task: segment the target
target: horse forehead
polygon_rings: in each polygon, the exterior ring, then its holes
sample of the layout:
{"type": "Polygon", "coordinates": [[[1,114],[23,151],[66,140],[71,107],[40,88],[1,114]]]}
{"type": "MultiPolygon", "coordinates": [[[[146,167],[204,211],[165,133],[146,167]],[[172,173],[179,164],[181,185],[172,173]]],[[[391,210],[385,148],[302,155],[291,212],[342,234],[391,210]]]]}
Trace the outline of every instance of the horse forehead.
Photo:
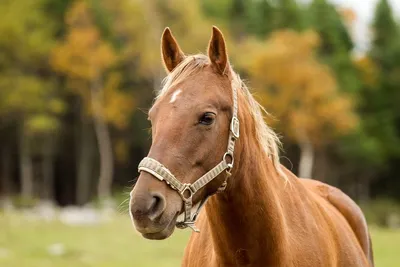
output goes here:
{"type": "Polygon", "coordinates": [[[190,82],[185,84],[180,85],[170,88],[165,100],[164,99],[164,104],[169,104],[169,106],[175,106],[180,105],[184,103],[188,104],[183,106],[194,105],[199,102],[203,102],[206,99],[211,99],[217,97],[217,86],[214,84],[190,82]]]}
{"type": "Polygon", "coordinates": [[[192,94],[199,93],[207,93],[207,91],[211,91],[208,93],[212,93],[212,91],[206,89],[212,88],[216,89],[216,88],[224,86],[224,79],[221,75],[216,74],[211,70],[209,68],[205,68],[205,69],[193,75],[187,77],[178,84],[173,88],[169,88],[174,91],[177,89],[182,89],[183,92],[192,93],[192,94]]]}
{"type": "Polygon", "coordinates": [[[180,89],[178,89],[173,92],[171,97],[169,103],[174,103],[177,99],[180,93],[182,93],[182,89],[178,88],[180,89]]]}
{"type": "Polygon", "coordinates": [[[161,113],[170,115],[179,111],[186,112],[201,104],[216,103],[223,101],[227,96],[228,91],[223,88],[227,86],[220,77],[214,74],[210,74],[208,71],[204,71],[192,76],[177,84],[175,84],[166,89],[166,93],[155,105],[159,109],[163,110],[161,113]]]}

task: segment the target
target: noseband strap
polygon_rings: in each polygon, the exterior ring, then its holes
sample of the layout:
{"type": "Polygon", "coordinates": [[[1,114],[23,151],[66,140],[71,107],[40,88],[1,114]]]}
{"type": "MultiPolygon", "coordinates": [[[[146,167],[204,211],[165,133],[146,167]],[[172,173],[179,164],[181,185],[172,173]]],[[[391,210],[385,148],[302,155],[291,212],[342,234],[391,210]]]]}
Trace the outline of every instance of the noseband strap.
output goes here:
{"type": "MultiPolygon", "coordinates": [[[[191,212],[193,205],[192,198],[198,191],[225,171],[230,177],[230,171],[232,170],[234,162],[234,152],[235,142],[239,137],[239,120],[237,115],[238,111],[237,96],[237,90],[235,86],[232,86],[233,100],[233,114],[230,125],[230,130],[227,149],[226,153],[223,156],[221,162],[194,182],[195,183],[189,184],[180,182],[172,173],[169,169],[155,159],[146,156],[139,164],[138,168],[139,172],[143,171],[152,175],[161,181],[165,181],[171,188],[179,193],[184,203],[184,221],[180,222],[177,222],[176,226],[181,229],[189,227],[196,232],[200,232],[194,224],[201,209],[205,203],[208,197],[202,200],[196,212],[191,216],[191,212]]],[[[220,187],[217,192],[225,190],[226,184],[226,180],[220,187]]]]}

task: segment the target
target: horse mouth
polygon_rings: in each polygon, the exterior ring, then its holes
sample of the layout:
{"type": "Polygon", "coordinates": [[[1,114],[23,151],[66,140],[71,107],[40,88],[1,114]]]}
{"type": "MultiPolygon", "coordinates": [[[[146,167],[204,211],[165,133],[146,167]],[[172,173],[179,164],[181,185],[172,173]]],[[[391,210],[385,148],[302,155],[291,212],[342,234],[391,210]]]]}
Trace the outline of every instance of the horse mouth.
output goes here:
{"type": "Polygon", "coordinates": [[[174,231],[176,222],[178,216],[178,212],[167,225],[161,230],[156,232],[146,233],[141,233],[144,238],[151,240],[162,240],[167,238],[171,236],[174,231]]]}

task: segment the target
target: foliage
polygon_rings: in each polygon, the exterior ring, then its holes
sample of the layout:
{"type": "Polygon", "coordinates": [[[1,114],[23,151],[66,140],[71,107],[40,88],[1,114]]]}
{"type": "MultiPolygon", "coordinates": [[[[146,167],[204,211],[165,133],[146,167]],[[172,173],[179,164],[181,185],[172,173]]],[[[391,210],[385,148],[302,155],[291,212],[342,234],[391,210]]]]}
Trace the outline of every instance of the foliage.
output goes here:
{"type": "Polygon", "coordinates": [[[400,66],[398,63],[400,47],[400,43],[396,36],[398,29],[387,1],[381,0],[377,7],[374,22],[374,34],[371,51],[366,55],[356,60],[355,62],[362,87],[359,93],[359,113],[363,118],[359,132],[353,138],[346,142],[347,146],[344,150],[348,155],[354,156],[358,161],[371,163],[370,167],[363,164],[362,168],[367,169],[370,173],[374,168],[374,172],[382,168],[386,172],[389,167],[387,163],[400,152],[398,148],[400,143],[399,133],[400,125],[398,124],[399,112],[397,100],[400,96],[397,89],[400,81],[397,77],[397,73],[400,66]]]}
{"type": "Polygon", "coordinates": [[[386,48],[396,44],[393,41],[398,33],[398,26],[395,21],[392,10],[387,0],[380,0],[376,8],[375,13],[375,18],[373,24],[374,28],[373,47],[372,52],[376,57],[381,58],[385,56],[384,51],[379,51],[380,48],[386,47],[386,48]]]}
{"type": "Polygon", "coordinates": [[[0,5],[0,114],[10,120],[16,119],[20,119],[27,124],[25,129],[29,132],[42,132],[55,131],[58,127],[58,120],[57,116],[64,111],[64,105],[61,99],[58,98],[54,88],[54,81],[47,74],[47,62],[48,55],[54,43],[53,33],[54,29],[53,24],[47,21],[43,12],[40,8],[45,2],[44,0],[36,1],[31,1],[27,4],[20,1],[11,1],[5,0],[0,5]],[[50,102],[57,103],[58,108],[54,108],[54,105],[45,105],[50,102]],[[19,14],[22,18],[18,19],[12,18],[15,14],[19,14]],[[46,121],[46,124],[31,123],[40,121],[46,121]]]}
{"type": "Polygon", "coordinates": [[[236,39],[240,39],[249,34],[254,35],[260,38],[263,38],[274,30],[281,28],[288,28],[298,30],[305,28],[305,21],[302,8],[299,6],[295,0],[267,1],[269,0],[227,0],[217,1],[217,5],[214,1],[206,0],[202,2],[202,7],[207,15],[219,21],[227,27],[236,39]]]}
{"type": "MultiPolygon", "coordinates": [[[[101,39],[101,35],[94,22],[88,6],[84,1],[77,1],[68,12],[66,16],[66,23],[68,26],[68,32],[64,42],[60,43],[54,50],[52,56],[52,65],[55,70],[66,74],[69,78],[69,86],[72,92],[80,97],[83,101],[85,109],[87,114],[93,114],[92,98],[90,88],[93,84],[93,80],[96,79],[114,65],[118,59],[116,54],[111,45],[101,39]]],[[[105,111],[104,116],[106,120],[121,128],[126,127],[128,116],[132,110],[133,104],[132,98],[126,93],[118,91],[120,77],[117,73],[112,73],[106,76],[102,104],[105,111]]]]}
{"type": "MultiPolygon", "coordinates": [[[[400,156],[400,89],[400,51],[399,26],[388,0],[378,0],[371,29],[373,36],[370,49],[360,56],[352,38],[356,14],[350,9],[340,9],[327,0],[298,1],[292,0],[192,0],[189,5],[185,0],[161,0],[149,1],[127,0],[39,0],[33,1],[3,0],[0,4],[0,145],[3,154],[11,156],[1,161],[11,161],[11,184],[17,194],[19,187],[18,175],[21,152],[18,137],[26,137],[27,156],[34,162],[32,169],[35,184],[40,184],[44,162],[50,162],[48,170],[53,170],[57,186],[63,188],[56,198],[74,202],[76,192],[68,189],[80,172],[71,170],[95,151],[94,142],[85,154],[79,152],[80,145],[94,138],[92,121],[95,117],[90,90],[95,84],[98,88],[103,119],[109,128],[114,154],[117,158],[116,185],[126,185],[136,171],[137,162],[147,153],[150,142],[146,110],[151,106],[155,90],[159,89],[165,73],[160,62],[159,39],[165,26],[170,26],[186,54],[201,52],[208,42],[213,24],[221,28],[227,40],[230,58],[236,69],[247,78],[257,97],[277,120],[270,121],[290,145],[285,148],[296,167],[297,149],[305,135],[327,158],[327,164],[315,163],[331,176],[325,180],[333,185],[337,176],[346,181],[344,188],[355,186],[362,180],[366,187],[370,188],[373,196],[390,193],[398,198],[399,184],[396,180],[400,156]],[[85,140],[79,136],[83,128],[89,129],[85,140]],[[54,144],[49,153],[46,149],[48,144],[54,144]],[[51,161],[45,155],[52,155],[51,161]]],[[[93,165],[87,169],[88,185],[96,183],[93,165]]],[[[0,168],[0,178],[7,175],[2,173],[4,168],[0,168]]]]}
{"type": "Polygon", "coordinates": [[[321,44],[319,47],[319,54],[322,59],[333,68],[337,81],[340,90],[346,92],[355,94],[360,89],[360,84],[353,64],[351,58],[351,53],[354,46],[351,37],[341,16],[334,6],[325,0],[314,0],[309,8],[310,10],[309,23],[311,28],[315,30],[320,35],[321,44]]]}
{"type": "Polygon", "coordinates": [[[386,187],[388,192],[394,197],[398,196],[398,192],[400,184],[392,177],[396,176],[396,171],[400,157],[400,109],[398,103],[400,96],[399,83],[400,85],[400,41],[398,37],[399,31],[399,25],[397,24],[390,6],[387,0],[380,0],[376,8],[373,24],[374,33],[371,50],[369,52],[368,56],[374,63],[377,69],[377,82],[373,87],[366,84],[362,96],[364,101],[364,105],[362,111],[367,126],[366,130],[375,137],[379,145],[381,152],[380,156],[384,159],[384,163],[381,168],[387,173],[375,184],[379,187],[386,187]]]}
{"type": "Polygon", "coordinates": [[[315,56],[315,51],[319,44],[319,37],[313,32],[306,32],[301,34],[291,31],[274,32],[269,39],[255,47],[248,46],[243,49],[250,52],[251,58],[247,63],[246,68],[255,87],[261,90],[259,96],[265,106],[279,121],[279,129],[287,136],[296,141],[302,136],[306,136],[315,144],[321,144],[338,135],[348,132],[353,129],[357,122],[357,117],[353,110],[353,105],[350,98],[339,92],[333,75],[327,66],[321,64],[315,56]]]}
{"type": "MultiPolygon", "coordinates": [[[[184,4],[187,2],[183,0],[169,0],[165,1],[158,1],[158,5],[153,10],[154,14],[158,14],[158,22],[160,26],[159,33],[164,29],[164,25],[168,24],[168,25],[174,32],[174,34],[178,40],[184,52],[190,54],[198,52],[199,47],[205,47],[210,37],[211,28],[208,22],[200,11],[201,9],[199,1],[193,1],[190,5],[184,4]]],[[[157,45],[156,51],[159,50],[159,42],[157,45]]],[[[159,39],[160,34],[156,35],[159,39]]]]}

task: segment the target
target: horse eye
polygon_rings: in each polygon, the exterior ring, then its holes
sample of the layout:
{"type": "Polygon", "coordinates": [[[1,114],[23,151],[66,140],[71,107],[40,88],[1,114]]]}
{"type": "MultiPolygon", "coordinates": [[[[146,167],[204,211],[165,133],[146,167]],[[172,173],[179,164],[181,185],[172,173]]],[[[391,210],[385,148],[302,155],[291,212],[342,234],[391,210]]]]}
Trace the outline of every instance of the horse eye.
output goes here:
{"type": "Polygon", "coordinates": [[[206,125],[210,125],[214,122],[215,118],[215,114],[211,112],[207,112],[205,113],[200,117],[199,122],[201,124],[206,125]]]}

